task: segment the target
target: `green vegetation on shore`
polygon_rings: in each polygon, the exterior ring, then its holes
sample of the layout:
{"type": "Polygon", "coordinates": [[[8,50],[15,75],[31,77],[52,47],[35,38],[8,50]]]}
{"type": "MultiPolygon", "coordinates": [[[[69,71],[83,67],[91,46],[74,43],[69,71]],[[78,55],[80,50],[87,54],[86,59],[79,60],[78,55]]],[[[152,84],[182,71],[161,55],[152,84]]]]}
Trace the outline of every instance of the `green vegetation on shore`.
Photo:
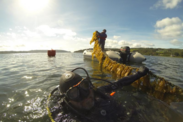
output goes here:
{"type": "Polygon", "coordinates": [[[156,48],[133,48],[132,47],[131,52],[136,51],[144,55],[160,56],[164,56],[177,57],[183,57],[183,49],[170,49],[156,48]]]}
{"type": "MultiPolygon", "coordinates": [[[[130,51],[133,52],[138,52],[144,55],[160,56],[177,57],[183,57],[183,49],[171,49],[155,48],[131,48],[130,51]]],[[[107,48],[104,50],[108,50],[119,51],[119,48],[107,48]]],[[[87,49],[81,49],[83,50],[74,51],[77,52],[82,52],[87,49]]],[[[89,49],[92,50],[92,48],[89,49]]]]}
{"type": "MultiPolygon", "coordinates": [[[[31,50],[29,51],[0,51],[0,54],[4,54],[13,53],[47,53],[48,50],[31,50]]],[[[69,51],[61,50],[57,50],[55,51],[59,53],[60,52],[71,52],[69,51]]]]}

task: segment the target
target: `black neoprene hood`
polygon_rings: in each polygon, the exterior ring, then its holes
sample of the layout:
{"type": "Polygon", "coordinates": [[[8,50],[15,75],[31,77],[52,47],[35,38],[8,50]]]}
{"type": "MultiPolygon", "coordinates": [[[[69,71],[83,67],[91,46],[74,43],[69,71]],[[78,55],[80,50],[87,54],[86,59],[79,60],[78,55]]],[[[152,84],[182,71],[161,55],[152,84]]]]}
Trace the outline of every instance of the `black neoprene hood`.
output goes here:
{"type": "Polygon", "coordinates": [[[59,88],[61,93],[65,93],[69,88],[75,85],[82,80],[82,77],[77,74],[73,72],[68,71],[66,72],[61,76],[60,81],[59,88]]]}

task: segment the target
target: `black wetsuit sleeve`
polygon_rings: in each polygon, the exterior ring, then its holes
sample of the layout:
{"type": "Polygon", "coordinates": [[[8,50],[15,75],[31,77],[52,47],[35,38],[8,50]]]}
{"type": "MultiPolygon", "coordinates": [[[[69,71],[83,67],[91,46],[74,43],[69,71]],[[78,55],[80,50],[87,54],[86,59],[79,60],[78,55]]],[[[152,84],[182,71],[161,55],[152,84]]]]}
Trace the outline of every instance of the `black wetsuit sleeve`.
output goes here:
{"type": "Polygon", "coordinates": [[[121,87],[129,85],[140,78],[141,76],[139,72],[136,72],[138,73],[125,77],[124,77],[118,80],[111,84],[99,87],[98,89],[99,89],[106,92],[110,92],[119,88],[123,88],[121,87]]]}

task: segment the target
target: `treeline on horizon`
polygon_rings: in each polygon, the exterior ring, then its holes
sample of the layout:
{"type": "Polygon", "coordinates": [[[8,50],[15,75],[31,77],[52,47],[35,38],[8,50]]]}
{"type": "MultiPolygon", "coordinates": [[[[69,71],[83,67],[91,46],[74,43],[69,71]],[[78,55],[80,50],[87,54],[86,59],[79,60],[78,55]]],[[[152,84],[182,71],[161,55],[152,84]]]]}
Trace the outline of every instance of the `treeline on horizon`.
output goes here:
{"type": "Polygon", "coordinates": [[[144,55],[160,56],[164,56],[179,57],[183,57],[183,49],[170,49],[156,48],[131,48],[131,52],[138,52],[144,55]]]}
{"type": "MultiPolygon", "coordinates": [[[[9,53],[47,53],[48,50],[31,50],[27,51],[0,51],[0,54],[9,53]]],[[[69,52],[71,51],[60,50],[56,50],[56,52],[69,52]]]]}
{"type": "MultiPolygon", "coordinates": [[[[156,48],[130,48],[130,52],[138,52],[144,55],[160,56],[164,56],[179,57],[183,57],[183,49],[173,49],[169,48],[171,49],[156,48]]],[[[117,48],[105,48],[105,50],[109,50],[118,51],[121,49],[117,48]]],[[[92,48],[88,48],[90,49],[84,49],[76,51],[74,52],[83,52],[85,50],[92,50],[92,48]]]]}

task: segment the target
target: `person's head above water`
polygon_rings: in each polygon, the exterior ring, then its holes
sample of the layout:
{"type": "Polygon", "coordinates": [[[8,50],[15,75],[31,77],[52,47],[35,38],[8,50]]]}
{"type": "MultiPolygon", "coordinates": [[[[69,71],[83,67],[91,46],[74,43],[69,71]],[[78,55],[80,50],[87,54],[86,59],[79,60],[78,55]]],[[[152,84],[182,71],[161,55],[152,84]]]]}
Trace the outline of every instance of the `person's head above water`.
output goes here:
{"type": "Polygon", "coordinates": [[[84,79],[79,75],[73,72],[65,72],[61,77],[60,79],[60,83],[59,87],[61,94],[65,94],[65,96],[69,103],[70,103],[75,107],[81,109],[87,109],[87,110],[93,107],[94,105],[94,98],[93,89],[91,89],[92,85],[90,81],[86,79],[84,79]]]}
{"type": "Polygon", "coordinates": [[[66,72],[61,76],[60,81],[59,87],[60,89],[61,94],[62,93],[66,93],[67,90],[71,87],[75,85],[82,80],[82,77],[77,74],[73,72],[68,71],[66,72]]]}
{"type": "Polygon", "coordinates": [[[106,32],[106,29],[103,29],[103,32],[106,32]]]}
{"type": "MultiPolygon", "coordinates": [[[[106,95],[102,93],[101,95],[100,90],[95,89],[95,90],[92,88],[93,86],[90,80],[89,74],[87,72],[84,68],[77,68],[71,71],[66,72],[61,76],[60,80],[59,89],[64,101],[70,108],[73,107],[74,107],[74,109],[86,110],[90,110],[93,106],[94,108],[95,98],[96,96],[100,96],[104,98],[104,99],[108,99],[109,97],[103,95],[106,95]],[[78,69],[83,69],[87,75],[87,76],[85,79],[83,78],[79,75],[73,72],[74,71],[78,69]],[[73,106],[70,106],[71,105],[73,106]]],[[[110,83],[108,89],[112,90],[117,89],[117,88],[120,84],[120,87],[131,84],[131,83],[135,81],[135,79],[138,79],[148,73],[149,69],[145,67],[140,67],[137,73],[125,78],[120,79],[117,81],[113,83],[112,84],[109,80],[108,83],[110,83]]]]}

